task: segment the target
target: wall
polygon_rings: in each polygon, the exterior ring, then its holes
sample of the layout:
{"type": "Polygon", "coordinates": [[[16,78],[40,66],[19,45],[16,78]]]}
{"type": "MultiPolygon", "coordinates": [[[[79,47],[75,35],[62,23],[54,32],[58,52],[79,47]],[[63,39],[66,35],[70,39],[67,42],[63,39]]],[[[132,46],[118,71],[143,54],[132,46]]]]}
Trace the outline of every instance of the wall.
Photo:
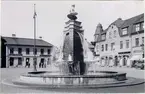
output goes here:
{"type": "Polygon", "coordinates": [[[100,51],[96,52],[96,54],[100,54],[100,57],[107,56],[113,56],[113,57],[117,55],[118,57],[119,53],[118,55],[119,52],[124,52],[131,51],[131,38],[128,36],[120,37],[118,27],[117,26],[112,24],[112,25],[109,26],[106,32],[106,40],[98,43],[97,42],[95,47],[97,47],[97,44],[99,46],[98,50],[100,51]],[[115,42],[113,43],[115,43],[114,50],[111,50],[111,43],[115,42]],[[126,40],[129,40],[129,48],[126,48],[126,40]],[[120,41],[123,41],[123,47],[121,50],[120,47],[120,41]],[[108,49],[107,52],[105,48],[106,45],[104,44],[108,44],[108,49]],[[104,51],[102,51],[102,45],[104,45],[104,51]],[[114,37],[114,32],[116,29],[116,33],[114,37]],[[111,32],[111,36],[110,38],[110,34],[111,32]]]}
{"type": "MultiPolygon", "coordinates": [[[[25,67],[26,63],[26,58],[30,58],[29,63],[30,61],[30,67],[33,67],[33,56],[34,58],[33,51],[33,45],[32,47],[28,46],[6,46],[6,63],[8,68],[9,66],[9,60],[10,56],[9,55],[9,51],[11,47],[14,48],[14,54],[15,54],[17,55],[12,57],[16,58],[14,60],[14,66],[12,67],[16,67],[16,66],[18,63],[18,57],[22,57],[22,66],[25,67]],[[18,48],[22,48],[22,56],[18,54],[18,48]],[[26,48],[29,48],[30,49],[30,53],[28,54],[26,54],[26,48]]],[[[49,58],[51,57],[47,54],[47,50],[52,48],[48,47],[36,47],[37,49],[37,56],[36,54],[37,60],[37,66],[38,68],[41,58],[44,58],[46,60],[44,62],[47,64],[48,57],[49,58]],[[40,49],[44,49],[44,55],[46,56],[40,56],[40,49]]],[[[51,52],[50,50],[50,54],[51,56],[51,52]]]]}
{"type": "Polygon", "coordinates": [[[142,40],[142,37],[144,37],[144,33],[139,34],[133,35],[131,36],[132,42],[132,53],[133,57],[135,55],[140,55],[142,58],[143,51],[142,47],[140,45],[143,43],[144,44],[142,40]],[[135,39],[138,38],[139,38],[139,46],[137,48],[135,45],[135,39]]]}

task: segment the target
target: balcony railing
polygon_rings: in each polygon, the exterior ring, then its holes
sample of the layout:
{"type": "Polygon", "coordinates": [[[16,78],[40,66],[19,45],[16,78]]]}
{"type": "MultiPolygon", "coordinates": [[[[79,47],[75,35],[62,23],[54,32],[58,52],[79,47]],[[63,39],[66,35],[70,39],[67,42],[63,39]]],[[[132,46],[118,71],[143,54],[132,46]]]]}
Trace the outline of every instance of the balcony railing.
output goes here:
{"type": "Polygon", "coordinates": [[[20,54],[10,53],[9,56],[15,56],[13,57],[18,56],[16,57],[20,56],[20,57],[24,55],[20,54]]]}
{"type": "Polygon", "coordinates": [[[43,54],[40,54],[41,57],[45,57],[52,56],[49,54],[45,54],[47,55],[43,54]]]}

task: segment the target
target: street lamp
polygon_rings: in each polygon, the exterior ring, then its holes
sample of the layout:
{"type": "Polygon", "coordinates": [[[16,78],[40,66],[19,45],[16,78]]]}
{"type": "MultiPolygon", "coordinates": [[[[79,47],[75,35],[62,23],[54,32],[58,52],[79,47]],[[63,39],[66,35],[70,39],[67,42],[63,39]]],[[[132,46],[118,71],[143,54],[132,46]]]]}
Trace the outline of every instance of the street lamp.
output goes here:
{"type": "Polygon", "coordinates": [[[34,59],[32,60],[34,60],[33,64],[34,68],[34,72],[38,71],[37,70],[36,65],[36,56],[35,52],[36,48],[36,16],[37,16],[35,8],[35,3],[34,5],[34,13],[33,17],[34,21],[34,59]]]}

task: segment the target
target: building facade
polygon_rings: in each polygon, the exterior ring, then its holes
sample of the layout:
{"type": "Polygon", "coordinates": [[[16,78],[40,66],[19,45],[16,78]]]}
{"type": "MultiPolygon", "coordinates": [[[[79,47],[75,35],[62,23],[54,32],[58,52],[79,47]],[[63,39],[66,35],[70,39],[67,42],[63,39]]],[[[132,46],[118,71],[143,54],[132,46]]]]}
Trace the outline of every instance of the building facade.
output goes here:
{"type": "Polygon", "coordinates": [[[41,39],[36,39],[36,46],[34,51],[34,39],[25,38],[11,37],[3,37],[3,35],[1,38],[2,42],[2,48],[1,57],[2,55],[1,66],[2,68],[15,67],[33,67],[34,57],[34,53],[37,59],[37,67],[45,67],[50,64],[51,55],[51,51],[53,47],[53,45],[41,39]]]}
{"type": "Polygon", "coordinates": [[[144,20],[144,14],[140,14],[140,15],[130,18],[126,20],[121,20],[123,19],[119,18],[115,21],[109,25],[107,29],[103,30],[103,26],[100,24],[97,25],[96,30],[94,35],[95,45],[95,53],[96,57],[100,59],[101,65],[106,66],[128,66],[130,65],[129,61],[134,58],[138,57],[139,58],[144,58],[144,26],[143,28],[144,20]]]}

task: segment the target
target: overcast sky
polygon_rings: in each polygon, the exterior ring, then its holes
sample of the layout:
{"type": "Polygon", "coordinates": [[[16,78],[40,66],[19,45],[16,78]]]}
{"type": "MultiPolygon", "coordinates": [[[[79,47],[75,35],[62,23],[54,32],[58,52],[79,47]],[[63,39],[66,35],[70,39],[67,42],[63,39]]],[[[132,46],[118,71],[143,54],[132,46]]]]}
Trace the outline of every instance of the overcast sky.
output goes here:
{"type": "Polygon", "coordinates": [[[33,4],[35,3],[36,4],[37,18],[37,37],[42,36],[43,39],[55,45],[55,46],[59,46],[60,45],[65,24],[66,21],[68,21],[67,14],[68,14],[72,4],[76,5],[75,11],[78,12],[78,20],[82,22],[83,30],[84,28],[85,38],[89,41],[93,41],[93,35],[94,35],[97,24],[100,23],[102,24],[104,29],[106,29],[110,23],[114,21],[118,18],[126,19],[140,14],[144,12],[144,6],[143,1],[39,1],[33,2],[27,1],[3,1],[1,5],[1,13],[2,11],[1,19],[2,21],[1,26],[2,30],[1,35],[6,36],[10,36],[14,33],[18,37],[33,38],[33,4]]]}

